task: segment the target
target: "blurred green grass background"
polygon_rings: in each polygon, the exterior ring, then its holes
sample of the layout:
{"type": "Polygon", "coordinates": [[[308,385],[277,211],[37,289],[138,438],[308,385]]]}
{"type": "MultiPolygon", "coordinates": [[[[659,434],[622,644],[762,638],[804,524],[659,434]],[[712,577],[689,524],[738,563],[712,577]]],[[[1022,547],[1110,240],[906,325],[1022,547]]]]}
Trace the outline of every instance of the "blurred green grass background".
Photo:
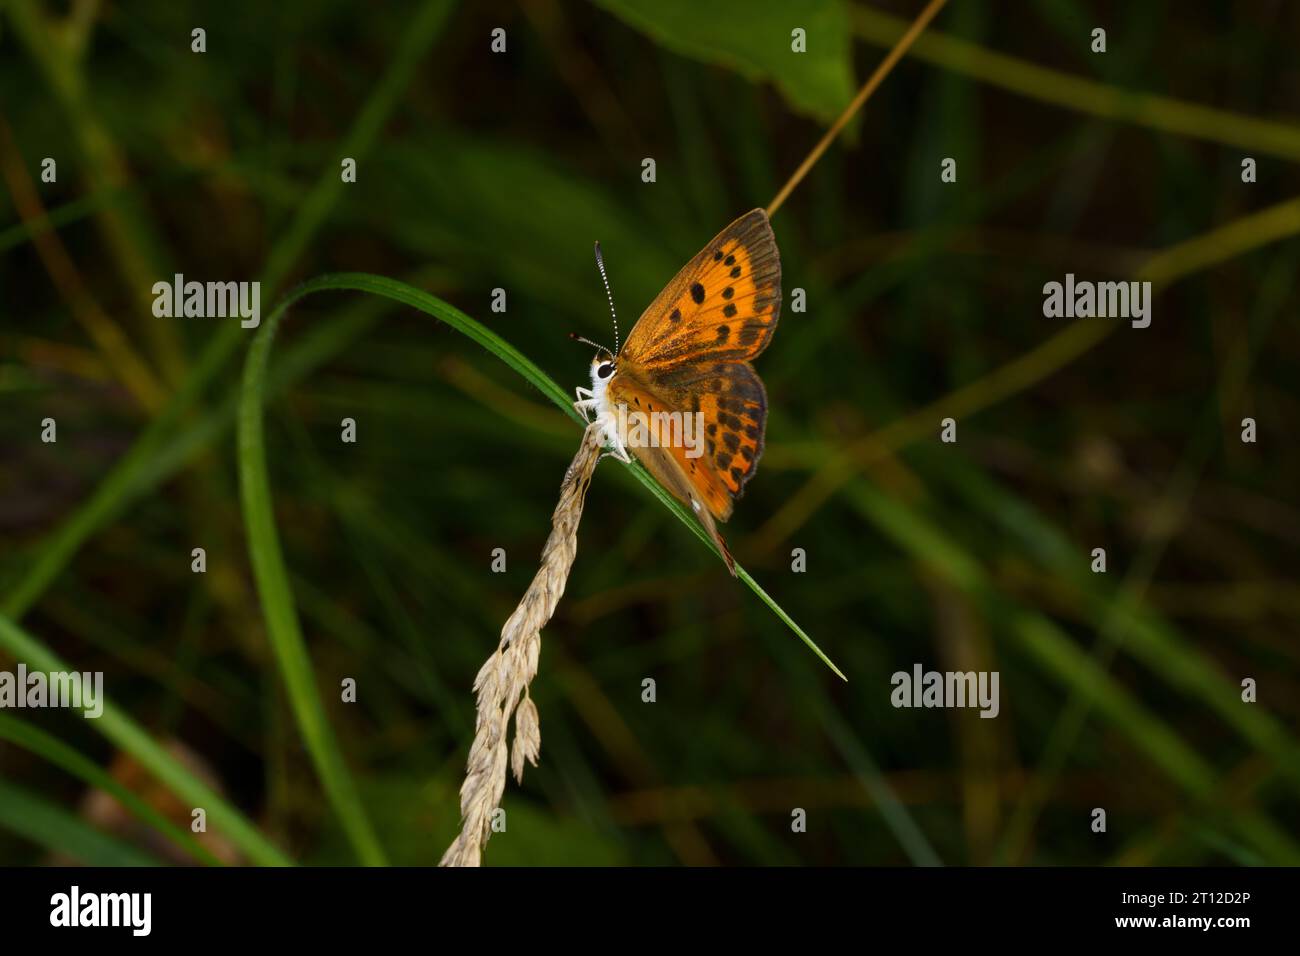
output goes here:
{"type": "MultiPolygon", "coordinates": [[[[773,345],[758,362],[771,402],[767,454],[726,532],[734,554],[849,675],[841,684],[624,469],[603,463],[589,496],[574,574],[544,641],[534,695],[544,731],[541,765],[505,793],[509,827],[487,845],[487,864],[1248,864],[1300,862],[1297,435],[1297,305],[1300,9],[1282,3],[1039,3],[1019,5],[952,3],[774,218],[787,289],[807,289],[808,313],[785,312],[773,345]],[[1148,278],[1157,287],[1152,326],[1044,320],[1040,288],[1068,272],[1095,279],[1148,278]],[[999,670],[1003,712],[894,710],[889,676],[918,662],[935,670],[999,670]],[[938,443],[939,420],[958,419],[958,444],[938,443]],[[1089,573],[1091,548],[1107,548],[1108,574],[1089,573]],[[1239,442],[1242,417],[1258,419],[1259,443],[1239,442]],[[1107,28],[1108,53],[1088,52],[1092,27],[1107,28]],[[1241,678],[1259,681],[1260,703],[1241,703],[1241,678]],[[1108,809],[1108,833],[1090,832],[1091,808],[1108,809]],[[938,181],[945,156],[958,158],[958,183],[938,181]],[[1258,183],[1241,183],[1241,157],[1258,160],[1258,183]],[[808,833],[789,832],[794,807],[809,811],[808,833]],[[794,547],[807,551],[808,573],[790,572],[794,547]],[[658,702],[641,703],[643,678],[657,681],[658,702]]],[[[512,344],[564,388],[585,382],[588,356],[566,333],[608,338],[608,317],[590,243],[601,240],[625,328],[682,263],[736,214],[767,203],[920,7],[913,3],[574,2],[351,4],[9,3],[0,9],[0,664],[102,670],[113,709],[97,722],[54,711],[0,711],[0,862],[434,863],[457,829],[457,789],[474,720],[470,682],[532,574],[578,429],[508,368],[428,316],[369,295],[331,293],[292,304],[269,364],[265,434],[275,519],[340,778],[355,800],[322,785],[270,641],[245,538],[234,427],[249,333],[230,320],[153,319],[151,284],[161,279],[262,280],[262,317],[296,281],[340,269],[393,276],[448,302],[512,344]],[[190,807],[208,807],[210,833],[188,839],[190,807]],[[340,418],[358,420],[358,444],[339,443],[340,418]],[[792,27],[808,29],[808,53],[788,53],[792,27]],[[359,160],[356,184],[338,182],[343,156],[359,160]],[[338,702],[342,678],[358,680],[358,704],[338,702]],[[58,159],[58,183],[39,182],[43,157],[58,159]],[[58,444],[38,441],[44,417],[58,420],[58,444]],[[207,574],[190,573],[191,548],[207,549],[207,574]],[[207,30],[207,53],[190,52],[192,28],[207,30]],[[507,30],[506,54],[489,52],[493,28],[507,30]],[[494,547],[508,553],[506,574],[489,572],[494,547]],[[640,182],[645,156],[657,159],[657,183],[640,182]],[[488,309],[495,287],[508,290],[505,314],[488,309]]]]}

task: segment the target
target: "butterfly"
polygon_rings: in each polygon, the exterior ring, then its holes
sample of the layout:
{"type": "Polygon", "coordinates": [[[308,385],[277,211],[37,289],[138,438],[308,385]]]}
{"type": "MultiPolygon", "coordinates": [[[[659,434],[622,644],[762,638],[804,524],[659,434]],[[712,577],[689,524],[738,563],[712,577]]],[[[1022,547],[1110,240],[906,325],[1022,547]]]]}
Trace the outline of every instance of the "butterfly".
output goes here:
{"type": "MultiPolygon", "coordinates": [[[[735,563],[715,523],[728,520],[763,452],[767,402],[763,384],[750,362],[768,346],[780,317],[781,267],[774,235],[765,210],[755,209],[733,221],[685,265],[642,314],[620,350],[616,337],[613,351],[601,346],[590,367],[591,389],[577,387],[575,407],[602,435],[609,454],[628,462],[634,454],[661,486],[691,510],[717,546],[734,577],[735,563]],[[669,441],[638,441],[637,422],[643,420],[682,423],[680,432],[667,431],[669,441]]],[[[597,243],[597,260],[609,296],[609,286],[597,243]]]]}

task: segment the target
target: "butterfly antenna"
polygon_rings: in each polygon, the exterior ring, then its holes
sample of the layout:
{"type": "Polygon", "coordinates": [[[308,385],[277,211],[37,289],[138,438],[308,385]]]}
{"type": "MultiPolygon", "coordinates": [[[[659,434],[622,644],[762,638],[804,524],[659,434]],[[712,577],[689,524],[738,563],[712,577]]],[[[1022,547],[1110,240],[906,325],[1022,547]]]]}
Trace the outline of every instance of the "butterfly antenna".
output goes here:
{"type": "Polygon", "coordinates": [[[617,356],[620,348],[617,317],[603,260],[599,241],[596,241],[594,246],[597,265],[600,272],[607,296],[613,320],[615,346],[612,354],[617,356]]]}
{"type": "Polygon", "coordinates": [[[580,336],[575,333],[569,333],[569,338],[593,347],[600,351],[608,353],[613,357],[615,353],[611,352],[609,348],[584,337],[580,336]]]}

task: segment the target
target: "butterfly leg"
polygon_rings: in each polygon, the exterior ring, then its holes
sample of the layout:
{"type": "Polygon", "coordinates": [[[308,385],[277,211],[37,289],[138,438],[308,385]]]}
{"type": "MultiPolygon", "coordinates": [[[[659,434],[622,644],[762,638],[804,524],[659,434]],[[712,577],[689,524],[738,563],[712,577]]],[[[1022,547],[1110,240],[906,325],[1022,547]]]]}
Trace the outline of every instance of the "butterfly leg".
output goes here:
{"type": "Polygon", "coordinates": [[[592,420],[587,410],[594,409],[597,405],[593,392],[589,389],[580,386],[575,388],[575,394],[578,400],[574,402],[573,407],[582,415],[584,419],[590,423],[592,420]]]}
{"type": "Polygon", "coordinates": [[[598,461],[606,457],[612,457],[629,465],[632,459],[627,450],[618,436],[616,431],[604,426],[603,421],[597,420],[592,427],[601,427],[603,437],[609,446],[607,450],[603,452],[598,461]]]}
{"type": "Polygon", "coordinates": [[[625,463],[630,464],[632,459],[628,452],[615,436],[614,441],[614,446],[609,450],[604,453],[601,457],[609,456],[625,463]]]}

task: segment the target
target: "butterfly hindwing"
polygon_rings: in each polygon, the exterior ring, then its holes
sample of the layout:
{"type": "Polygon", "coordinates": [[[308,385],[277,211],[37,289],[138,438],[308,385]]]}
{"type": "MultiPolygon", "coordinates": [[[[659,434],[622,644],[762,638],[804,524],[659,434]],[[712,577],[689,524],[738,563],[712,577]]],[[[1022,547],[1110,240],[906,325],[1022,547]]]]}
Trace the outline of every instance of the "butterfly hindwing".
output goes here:
{"type": "Polygon", "coordinates": [[[713,515],[723,522],[730,517],[734,499],[742,496],[744,485],[753,474],[763,450],[766,415],[766,396],[761,380],[749,363],[709,361],[687,363],[653,376],[626,360],[620,360],[620,368],[611,381],[608,394],[613,407],[624,405],[628,411],[652,414],[657,410],[688,416],[698,413],[703,429],[702,455],[691,457],[684,448],[670,448],[688,481],[699,491],[699,497],[713,515]]]}
{"type": "MultiPolygon", "coordinates": [[[[692,505],[692,494],[709,513],[723,520],[730,516],[732,506],[731,495],[705,445],[700,449],[704,454],[694,455],[685,443],[665,443],[662,447],[635,445],[629,449],[652,473],[660,483],[684,504],[692,505]]],[[[691,413],[694,400],[690,394],[667,389],[654,389],[645,382],[634,367],[623,366],[610,382],[607,392],[611,406],[616,409],[622,408],[625,416],[635,414],[653,415],[657,412],[677,413],[684,416],[691,413]]],[[[695,436],[698,445],[701,436],[695,436]]]]}
{"type": "Polygon", "coordinates": [[[763,450],[767,408],[765,389],[755,370],[746,362],[705,360],[684,365],[653,379],[654,386],[663,393],[679,395],[687,410],[701,412],[705,433],[705,454],[732,499],[743,495],[744,485],[754,473],[763,450]]]}
{"type": "Polygon", "coordinates": [[[769,344],[780,314],[781,278],[779,255],[769,220],[763,209],[755,209],[734,221],[701,250],[663,290],[641,316],[620,353],[650,374],[706,355],[716,360],[741,361],[754,358],[769,344]]]}

